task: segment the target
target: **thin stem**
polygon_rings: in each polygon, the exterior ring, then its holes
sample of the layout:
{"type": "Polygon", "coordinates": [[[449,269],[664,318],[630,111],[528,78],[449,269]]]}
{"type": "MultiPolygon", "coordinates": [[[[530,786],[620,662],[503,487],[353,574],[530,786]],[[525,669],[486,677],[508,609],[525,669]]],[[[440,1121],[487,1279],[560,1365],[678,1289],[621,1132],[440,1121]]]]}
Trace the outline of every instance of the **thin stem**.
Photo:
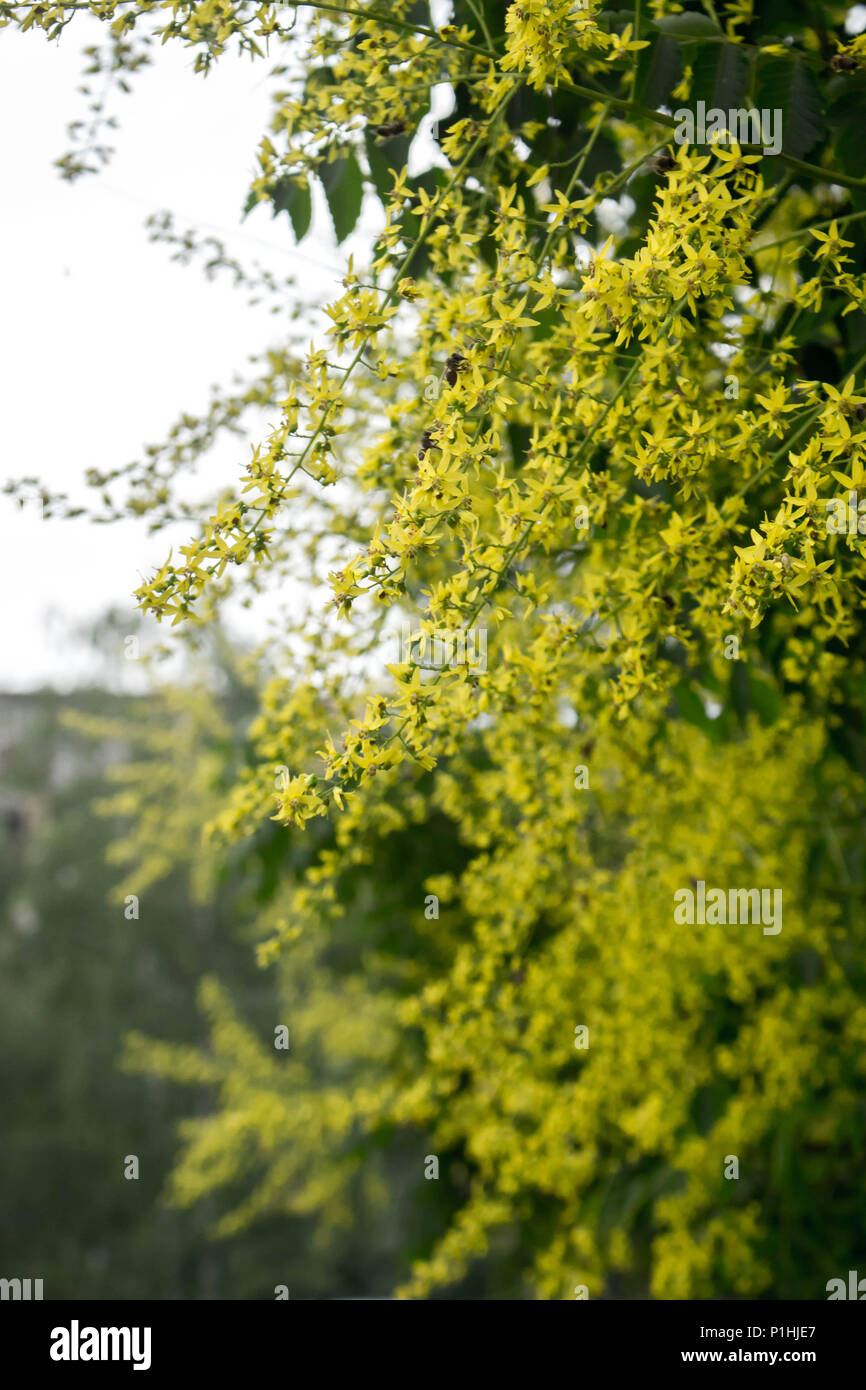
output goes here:
{"type": "Polygon", "coordinates": [[[757,255],[767,250],[782,246],[796,239],[813,231],[823,230],[835,224],[839,226],[866,218],[866,210],[856,212],[835,217],[822,222],[802,227],[790,233],[785,236],[752,248],[752,254],[757,255]]]}

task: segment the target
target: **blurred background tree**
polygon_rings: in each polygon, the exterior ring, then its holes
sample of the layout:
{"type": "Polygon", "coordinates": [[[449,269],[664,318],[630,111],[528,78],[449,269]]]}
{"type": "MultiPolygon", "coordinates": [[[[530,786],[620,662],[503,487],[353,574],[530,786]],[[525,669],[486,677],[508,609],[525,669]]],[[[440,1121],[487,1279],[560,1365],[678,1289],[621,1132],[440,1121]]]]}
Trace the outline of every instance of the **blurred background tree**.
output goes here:
{"type": "MultiPolygon", "coordinates": [[[[211,688],[205,700],[183,691],[131,697],[91,688],[64,695],[47,688],[31,694],[0,695],[0,824],[4,840],[0,866],[0,1087],[4,1096],[4,1140],[0,1154],[0,1263],[5,1271],[44,1279],[45,1298],[134,1299],[273,1298],[276,1285],[287,1285],[293,1298],[388,1297],[398,1277],[407,1238],[422,1244],[435,1227],[437,1201],[449,1206],[447,1187],[420,1191],[403,1177],[405,1141],[382,1145],[375,1162],[390,1194],[385,1209],[366,1199],[363,1184],[352,1194],[349,1217],[323,1238],[315,1213],[287,1216],[212,1239],[219,1212],[211,1199],[179,1211],[165,1202],[179,1122],[190,1113],[211,1114],[210,1089],[200,1085],[181,1092],[160,1077],[131,1078],[119,1069],[124,1039],[135,1030],[190,1046],[205,1044],[209,1032],[195,1004],[203,968],[227,984],[244,1022],[269,1044],[284,1012],[282,980],[256,966],[249,926],[282,875],[307,856],[291,835],[267,826],[245,854],[201,864],[194,832],[175,837],[176,862],[150,865],[155,875],[133,918],[110,854],[129,818],[94,814],[110,778],[123,784],[135,757],[141,778],[159,780],[158,748],[186,754],[179,776],[185,780],[198,757],[217,783],[236,754],[254,706],[229,645],[216,638],[209,643],[210,668],[198,674],[211,688]],[[139,1179],[123,1176],[129,1154],[139,1158],[139,1179]]],[[[398,866],[423,848],[405,837],[383,861],[355,875],[360,906],[346,933],[373,935],[373,885],[390,884],[391,904],[382,929],[395,936],[404,906],[398,866]]],[[[437,861],[455,851],[444,819],[424,838],[423,849],[437,861]]],[[[98,631],[107,672],[123,650],[110,616],[98,631]]]]}

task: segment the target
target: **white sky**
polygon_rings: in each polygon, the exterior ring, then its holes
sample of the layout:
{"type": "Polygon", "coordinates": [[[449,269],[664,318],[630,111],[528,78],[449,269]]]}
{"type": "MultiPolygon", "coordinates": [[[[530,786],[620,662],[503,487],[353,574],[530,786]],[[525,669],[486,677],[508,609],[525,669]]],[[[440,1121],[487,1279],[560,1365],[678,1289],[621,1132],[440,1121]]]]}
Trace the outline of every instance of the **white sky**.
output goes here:
{"type": "MultiPolygon", "coordinates": [[[[279,318],[248,305],[246,291],[234,289],[228,276],[209,283],[197,266],[172,264],[169,248],[149,242],[143,224],[149,213],[169,208],[177,226],[215,233],[244,265],[256,259],[278,276],[296,275],[305,297],[324,304],[339,293],[344,258],[357,239],[337,249],[326,213],[317,207],[312,234],[296,249],[287,220],[259,207],[242,224],[240,213],[255,166],[255,152],[269,117],[270,63],[225,56],[207,79],[193,72],[190,54],[170,42],[134,80],[134,91],[112,107],[121,121],[112,141],[117,151],[105,173],[65,184],[52,162],[68,149],[67,123],[84,115],[81,48],[101,39],[101,27],[88,18],[69,25],[59,44],[49,44],[43,33],[0,32],[0,479],[33,475],[81,500],[86,467],[109,468],[136,458],[145,443],[162,441],[179,412],[204,410],[212,384],[227,383],[251,354],[281,340],[279,318]]],[[[74,631],[112,606],[133,610],[132,592],[177,543],[188,538],[188,526],[148,536],[145,524],[128,521],[97,527],[85,521],[39,520],[18,512],[10,499],[0,495],[0,689],[27,689],[45,680],[66,688],[92,672],[74,631]]],[[[238,478],[249,453],[243,441],[231,441],[208,464],[209,478],[238,478]]]]}

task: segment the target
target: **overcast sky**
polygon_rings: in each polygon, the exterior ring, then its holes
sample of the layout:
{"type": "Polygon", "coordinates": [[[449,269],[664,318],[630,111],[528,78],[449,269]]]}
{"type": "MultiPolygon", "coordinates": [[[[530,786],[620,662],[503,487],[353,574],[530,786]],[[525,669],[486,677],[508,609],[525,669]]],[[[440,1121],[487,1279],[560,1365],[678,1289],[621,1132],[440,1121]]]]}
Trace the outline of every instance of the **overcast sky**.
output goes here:
{"type": "MultiPolygon", "coordinates": [[[[208,282],[197,267],[172,264],[169,249],[149,241],[143,225],[149,213],[169,208],[181,230],[190,225],[218,235],[241,263],[257,260],[281,277],[296,274],[305,296],[325,303],[338,293],[346,247],[337,249],[327,217],[319,208],[311,237],[295,249],[287,220],[260,208],[241,224],[240,214],[269,112],[270,64],[225,57],[207,79],[193,73],[190,54],[172,43],[158,50],[157,64],[137,75],[133,93],[117,104],[116,156],[103,174],[65,184],[52,164],[69,147],[65,126],[83,114],[81,47],[100,38],[100,26],[89,19],[69,25],[59,44],[49,44],[41,32],[0,31],[0,306],[0,471],[3,479],[31,474],[81,499],[84,470],[121,465],[139,455],[144,443],[161,441],[180,411],[204,409],[212,383],[229,383],[248,355],[280,340],[279,321],[224,281],[208,282]]],[[[106,526],[23,516],[8,498],[0,496],[0,622],[3,626],[0,689],[26,689],[45,680],[67,687],[88,671],[81,647],[70,640],[76,630],[114,605],[133,610],[130,594],[189,528],[148,537],[145,526],[132,521],[106,526]]],[[[249,452],[241,440],[225,445],[214,464],[221,480],[238,477],[249,452]]]]}

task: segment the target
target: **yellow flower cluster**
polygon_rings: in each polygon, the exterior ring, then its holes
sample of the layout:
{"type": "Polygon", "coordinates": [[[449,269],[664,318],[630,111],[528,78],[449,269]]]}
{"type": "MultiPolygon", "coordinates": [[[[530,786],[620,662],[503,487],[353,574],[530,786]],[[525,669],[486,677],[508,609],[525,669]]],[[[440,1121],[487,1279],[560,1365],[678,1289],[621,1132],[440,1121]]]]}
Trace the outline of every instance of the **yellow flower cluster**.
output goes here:
{"type": "MultiPolygon", "coordinates": [[[[827,528],[828,503],[865,483],[866,401],[856,349],[866,290],[852,251],[860,212],[841,200],[859,180],[782,155],[777,165],[733,143],[664,150],[671,120],[633,98],[647,26],[617,28],[599,5],[517,0],[500,24],[420,25],[410,4],[275,7],[208,1],[140,6],[208,66],[231,40],[250,50],[288,40],[288,9],[305,13],[306,72],[278,97],[251,198],[296,200],[320,180],[338,231],[356,177],[381,196],[385,222],[366,269],[350,266],[323,337],[291,380],[287,354],[226,409],[230,429],[248,404],[266,403],[280,415],[240,482],[137,595],[156,618],[211,620],[229,587],[251,603],[263,588],[293,596],[296,616],[263,656],[258,708],[228,789],[212,775],[218,734],[201,719],[198,775],[140,772],[142,817],[123,854],[172,859],[157,813],[171,786],[206,837],[205,859],[276,820],[303,846],[257,923],[263,960],[275,961],[296,1028],[333,1071],[307,1060],[281,1072],[214,982],[202,994],[214,1041],[208,1055],[134,1041],[130,1065],[218,1087],[217,1114],[189,1123],[173,1191],[182,1202],[237,1184],[254,1150],[259,1184],[220,1224],[224,1234],[273,1209],[343,1221],[358,1176],[382,1199],[356,1137],[401,1127],[466,1164],[465,1202],[429,1257],[407,1274],[402,1295],[423,1296],[489,1255],[503,1229],[530,1232],[521,1277],[530,1296],[569,1298],[580,1284],[597,1297],[614,1281],[670,1299],[767,1293],[781,1277],[770,1240],[789,1179],[831,1186],[843,1162],[828,1136],[862,1116],[865,1014],[851,970],[859,886],[851,825],[864,785],[847,737],[866,674],[858,632],[866,565],[863,537],[827,528]],[[461,853],[407,883],[406,953],[353,943],[347,919],[376,917],[354,878],[432,824],[449,825],[461,853]],[[671,895],[709,872],[717,882],[784,886],[784,932],[674,927],[671,895]],[[427,667],[393,641],[404,618],[417,634],[486,632],[486,661],[427,667]],[[410,177],[406,154],[438,82],[455,91],[455,111],[439,138],[443,166],[410,177]],[[555,100],[577,102],[574,149],[557,160],[555,100]],[[727,1154],[737,1154],[749,1181],[725,1181],[727,1154]],[[296,618],[300,594],[313,592],[316,621],[296,618]],[[804,367],[827,352],[839,373],[804,367]],[[629,235],[630,209],[642,209],[639,237],[629,235]]],[[[734,44],[753,21],[750,0],[717,6],[734,44]]],[[[161,516],[171,479],[143,470],[142,505],[161,516]]],[[[67,17],[60,4],[30,13],[48,31],[67,17]]],[[[657,2],[649,10],[659,23],[682,7],[657,2]]],[[[110,0],[92,11],[125,25],[110,0]]],[[[861,63],[861,39],[838,50],[861,63]]]]}

